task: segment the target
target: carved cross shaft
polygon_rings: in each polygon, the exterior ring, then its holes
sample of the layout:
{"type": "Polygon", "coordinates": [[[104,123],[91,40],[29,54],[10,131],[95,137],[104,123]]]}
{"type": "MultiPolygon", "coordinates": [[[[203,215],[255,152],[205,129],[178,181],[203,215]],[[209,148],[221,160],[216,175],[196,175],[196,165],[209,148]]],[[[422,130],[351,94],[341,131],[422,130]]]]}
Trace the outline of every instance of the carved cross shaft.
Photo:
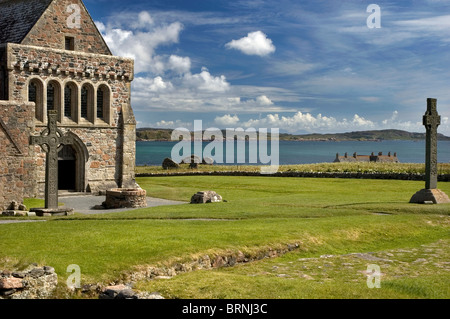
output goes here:
{"type": "Polygon", "coordinates": [[[74,143],[74,139],[70,136],[64,136],[62,132],[57,127],[57,111],[51,110],[48,113],[48,127],[42,132],[40,136],[31,136],[30,141],[30,145],[39,145],[46,153],[45,201],[45,209],[58,209],[58,153],[64,145],[69,145],[74,143]]]}
{"type": "Polygon", "coordinates": [[[438,170],[437,165],[438,161],[437,156],[437,128],[441,123],[441,118],[437,112],[437,100],[429,98],[427,101],[427,111],[423,117],[423,124],[426,128],[426,176],[425,174],[426,182],[425,189],[437,189],[437,184],[438,170]]]}

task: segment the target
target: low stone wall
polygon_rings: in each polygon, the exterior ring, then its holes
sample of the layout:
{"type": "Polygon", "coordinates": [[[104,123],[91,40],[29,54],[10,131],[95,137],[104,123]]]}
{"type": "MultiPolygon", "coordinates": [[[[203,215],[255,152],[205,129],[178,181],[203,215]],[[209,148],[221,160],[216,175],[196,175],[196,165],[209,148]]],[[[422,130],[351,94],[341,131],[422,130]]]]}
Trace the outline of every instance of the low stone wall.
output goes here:
{"type": "Polygon", "coordinates": [[[145,190],[139,188],[133,189],[127,189],[115,188],[117,189],[106,190],[106,201],[102,204],[106,209],[121,208],[134,208],[147,207],[146,192],[145,190]]]}
{"type": "Polygon", "coordinates": [[[40,267],[33,265],[22,271],[10,271],[4,270],[0,272],[0,299],[47,299],[51,297],[57,287],[58,279],[57,275],[55,272],[54,268],[48,266],[40,267]]]}
{"type": "MultiPolygon", "coordinates": [[[[136,177],[148,177],[181,176],[253,176],[276,177],[299,177],[322,178],[339,178],[362,179],[379,179],[402,180],[425,181],[425,174],[397,173],[373,173],[351,172],[278,172],[274,174],[262,174],[259,172],[231,171],[224,171],[222,172],[179,172],[157,173],[144,173],[136,174],[136,177]]],[[[450,174],[442,174],[438,176],[438,181],[445,182],[450,182],[450,174]]]]}
{"type": "Polygon", "coordinates": [[[240,264],[247,263],[268,258],[275,258],[297,249],[301,246],[301,243],[289,243],[291,244],[281,245],[277,247],[272,247],[264,248],[252,253],[244,253],[240,251],[230,252],[223,252],[215,254],[205,254],[186,262],[177,262],[164,266],[156,266],[140,267],[141,270],[130,273],[123,274],[121,279],[114,284],[121,284],[143,280],[154,279],[165,279],[175,276],[179,274],[198,270],[231,267],[240,264]]]}

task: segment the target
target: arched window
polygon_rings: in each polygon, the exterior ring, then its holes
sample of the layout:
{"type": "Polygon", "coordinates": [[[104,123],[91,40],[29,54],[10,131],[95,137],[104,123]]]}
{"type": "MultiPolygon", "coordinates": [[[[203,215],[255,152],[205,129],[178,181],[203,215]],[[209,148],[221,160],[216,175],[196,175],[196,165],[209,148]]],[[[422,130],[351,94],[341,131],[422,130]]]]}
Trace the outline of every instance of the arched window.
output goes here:
{"type": "Polygon", "coordinates": [[[29,81],[28,90],[28,101],[36,103],[35,104],[35,115],[36,119],[42,122],[44,121],[43,95],[43,87],[42,83],[38,80],[37,79],[33,79],[29,81]]]}
{"type": "Polygon", "coordinates": [[[30,82],[29,86],[28,97],[28,101],[36,103],[37,101],[37,87],[36,83],[32,82],[30,82]]]}
{"type": "Polygon", "coordinates": [[[55,89],[54,84],[50,83],[49,83],[47,87],[47,110],[54,110],[55,108],[55,89]]]}
{"type": "Polygon", "coordinates": [[[108,86],[104,84],[103,84],[98,87],[97,92],[97,119],[100,119],[109,124],[109,117],[110,111],[109,113],[110,103],[110,91],[108,86]]]}
{"type": "Polygon", "coordinates": [[[93,112],[94,106],[94,89],[92,85],[88,84],[84,84],[81,89],[80,113],[81,120],[82,119],[84,119],[93,122],[94,120],[94,116],[93,112]]]}
{"type": "MultiPolygon", "coordinates": [[[[61,114],[61,89],[60,85],[57,81],[53,80],[52,80],[48,82],[47,87],[46,93],[47,97],[47,101],[46,105],[47,107],[47,111],[53,110],[58,111],[58,114],[61,114]]],[[[60,117],[58,117],[58,121],[62,121],[60,117]]]]}
{"type": "Polygon", "coordinates": [[[64,95],[64,116],[67,117],[71,118],[72,116],[72,88],[68,85],[65,86],[64,95]]]}
{"type": "Polygon", "coordinates": [[[64,88],[64,116],[71,119],[76,121],[77,119],[77,114],[78,92],[77,87],[72,81],[71,83],[67,83],[64,88]]]}
{"type": "Polygon", "coordinates": [[[88,117],[88,90],[84,85],[81,90],[81,113],[81,117],[87,119],[88,117]]]}
{"type": "Polygon", "coordinates": [[[103,92],[102,88],[99,88],[97,92],[97,118],[102,119],[104,119],[104,90],[103,92]]]}

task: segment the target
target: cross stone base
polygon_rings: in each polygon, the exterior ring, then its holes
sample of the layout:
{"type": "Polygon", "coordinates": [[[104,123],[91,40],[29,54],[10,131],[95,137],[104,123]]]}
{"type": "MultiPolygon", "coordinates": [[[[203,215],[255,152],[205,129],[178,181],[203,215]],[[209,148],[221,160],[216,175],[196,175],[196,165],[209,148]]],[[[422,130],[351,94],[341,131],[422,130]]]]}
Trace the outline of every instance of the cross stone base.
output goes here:
{"type": "Polygon", "coordinates": [[[412,196],[410,203],[421,203],[419,204],[430,203],[437,204],[450,203],[450,198],[442,191],[438,189],[422,189],[412,196]]]}
{"type": "Polygon", "coordinates": [[[54,209],[40,208],[34,208],[30,209],[30,211],[35,213],[37,215],[35,216],[43,217],[60,216],[64,216],[73,215],[74,213],[74,208],[63,207],[61,208],[54,209]]]}

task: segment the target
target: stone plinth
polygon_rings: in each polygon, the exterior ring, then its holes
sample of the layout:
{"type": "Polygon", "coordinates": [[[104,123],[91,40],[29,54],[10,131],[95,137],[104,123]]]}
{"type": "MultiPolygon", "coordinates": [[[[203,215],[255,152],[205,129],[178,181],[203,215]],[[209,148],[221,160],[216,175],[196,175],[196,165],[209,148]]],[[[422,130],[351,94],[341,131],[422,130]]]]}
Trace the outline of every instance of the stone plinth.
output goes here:
{"type": "Polygon", "coordinates": [[[123,208],[138,208],[147,207],[146,191],[142,189],[138,188],[117,188],[115,189],[107,190],[106,195],[106,201],[102,204],[106,209],[123,208]]]}
{"type": "Polygon", "coordinates": [[[44,208],[34,208],[30,209],[30,212],[34,213],[39,217],[63,216],[65,216],[74,215],[74,209],[72,208],[63,207],[61,208],[52,209],[44,208]]]}
{"type": "Polygon", "coordinates": [[[410,203],[419,203],[423,204],[426,203],[441,204],[446,203],[450,203],[450,198],[442,191],[438,189],[422,189],[413,195],[410,201],[410,203]]]}

